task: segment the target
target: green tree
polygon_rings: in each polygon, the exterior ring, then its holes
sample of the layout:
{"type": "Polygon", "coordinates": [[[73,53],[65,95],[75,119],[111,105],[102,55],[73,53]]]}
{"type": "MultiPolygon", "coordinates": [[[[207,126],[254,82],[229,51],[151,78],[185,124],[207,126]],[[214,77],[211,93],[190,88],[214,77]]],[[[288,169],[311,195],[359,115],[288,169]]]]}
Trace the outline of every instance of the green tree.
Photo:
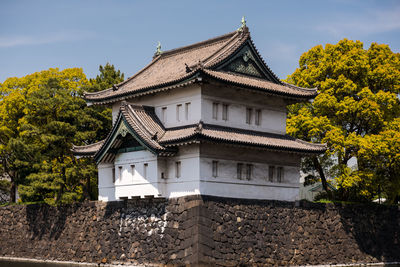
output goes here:
{"type": "MultiPolygon", "coordinates": [[[[89,80],[89,84],[83,88],[87,92],[95,92],[111,88],[114,84],[118,84],[124,80],[124,74],[120,70],[116,70],[114,66],[108,63],[104,67],[101,65],[99,66],[99,70],[100,74],[96,76],[96,78],[89,80]]],[[[112,121],[111,108],[106,106],[100,105],[93,105],[87,108],[87,112],[93,117],[97,119],[100,123],[96,132],[96,137],[92,140],[88,140],[89,143],[93,143],[101,140],[105,138],[111,129],[112,121]]]]}
{"type": "Polygon", "coordinates": [[[88,199],[95,199],[97,195],[97,168],[92,159],[86,158],[76,159],[71,152],[72,144],[81,145],[96,142],[104,138],[111,128],[111,109],[103,106],[87,106],[81,96],[85,90],[91,92],[105,89],[123,80],[123,75],[111,65],[107,63],[104,67],[100,66],[100,74],[94,79],[87,80],[81,69],[77,68],[63,70],[51,69],[31,74],[21,78],[10,78],[0,85],[0,147],[1,176],[10,177],[11,183],[2,182],[2,190],[10,189],[11,200],[15,202],[15,188],[19,184],[19,192],[23,201],[45,201],[49,203],[60,203],[88,199]]]}
{"type": "MultiPolygon", "coordinates": [[[[289,109],[287,125],[287,132],[296,137],[310,141],[327,143],[328,149],[324,155],[305,160],[303,165],[304,169],[313,169],[328,193],[327,178],[333,177],[338,187],[337,198],[351,200],[372,199],[382,192],[392,202],[400,193],[395,189],[400,177],[391,176],[392,186],[383,186],[383,181],[387,181],[387,174],[381,173],[382,167],[389,163],[385,161],[380,165],[373,161],[371,156],[384,158],[390,154],[396,159],[399,139],[391,139],[393,143],[389,152],[382,149],[388,145],[385,135],[394,131],[390,127],[400,114],[400,105],[398,95],[400,88],[400,55],[392,52],[388,46],[374,43],[366,50],[361,42],[344,39],[335,45],[327,44],[325,48],[320,45],[312,48],[301,56],[299,66],[293,74],[288,77],[288,81],[303,87],[317,87],[320,93],[313,102],[291,105],[289,109]],[[353,169],[348,166],[349,160],[354,157],[359,165],[353,169]],[[368,142],[376,144],[373,148],[366,146],[368,142]]],[[[395,164],[394,171],[398,166],[398,161],[394,161],[389,164],[395,164]]]]}

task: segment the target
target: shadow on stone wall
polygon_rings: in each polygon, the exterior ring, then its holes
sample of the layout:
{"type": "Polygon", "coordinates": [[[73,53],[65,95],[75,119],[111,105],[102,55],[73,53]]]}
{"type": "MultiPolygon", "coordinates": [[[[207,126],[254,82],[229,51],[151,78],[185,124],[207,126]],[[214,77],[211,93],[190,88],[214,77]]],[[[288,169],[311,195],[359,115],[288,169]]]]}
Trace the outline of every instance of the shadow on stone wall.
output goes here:
{"type": "Polygon", "coordinates": [[[344,205],[336,204],[335,206],[341,217],[341,221],[344,230],[356,240],[361,251],[378,259],[378,260],[387,262],[399,260],[400,250],[400,226],[399,207],[390,207],[376,204],[356,205],[344,205]]]}
{"type": "Polygon", "coordinates": [[[79,205],[75,205],[61,206],[55,207],[44,204],[34,204],[26,206],[26,219],[28,223],[28,228],[31,233],[31,239],[37,239],[41,240],[45,236],[51,239],[58,239],[60,235],[64,230],[67,218],[72,214],[78,209],[79,209],[79,205]]]}

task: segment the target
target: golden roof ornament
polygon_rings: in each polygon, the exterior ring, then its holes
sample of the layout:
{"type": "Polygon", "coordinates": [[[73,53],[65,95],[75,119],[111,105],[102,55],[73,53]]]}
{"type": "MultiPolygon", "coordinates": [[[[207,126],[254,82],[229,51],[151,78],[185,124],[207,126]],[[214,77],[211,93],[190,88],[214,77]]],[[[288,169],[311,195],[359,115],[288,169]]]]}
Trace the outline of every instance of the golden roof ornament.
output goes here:
{"type": "Polygon", "coordinates": [[[161,45],[160,41],[158,41],[158,44],[156,48],[156,52],[155,52],[154,56],[157,56],[162,54],[161,45]]]}
{"type": "Polygon", "coordinates": [[[246,21],[244,16],[243,16],[241,21],[241,25],[237,30],[237,31],[242,32],[245,27],[246,29],[246,21]]]}

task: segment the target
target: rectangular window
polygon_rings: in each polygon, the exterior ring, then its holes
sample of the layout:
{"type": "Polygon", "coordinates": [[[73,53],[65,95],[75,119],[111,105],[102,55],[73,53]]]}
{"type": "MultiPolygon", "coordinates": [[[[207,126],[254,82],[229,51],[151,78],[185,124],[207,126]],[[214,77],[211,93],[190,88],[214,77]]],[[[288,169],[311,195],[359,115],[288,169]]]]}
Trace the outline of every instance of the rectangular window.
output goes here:
{"type": "Polygon", "coordinates": [[[277,181],[278,183],[282,183],[284,178],[284,171],[283,167],[278,167],[277,170],[277,181]]]}
{"type": "Polygon", "coordinates": [[[116,177],[115,170],[116,172],[115,168],[112,168],[112,182],[114,185],[115,181],[115,175],[116,177]]]}
{"type": "Polygon", "coordinates": [[[135,171],[135,165],[134,165],[129,166],[131,167],[131,173],[132,181],[134,179],[135,171]]]}
{"type": "Polygon", "coordinates": [[[218,161],[212,161],[212,175],[213,177],[217,177],[218,175],[218,161]]]}
{"type": "Polygon", "coordinates": [[[262,111],[260,109],[256,109],[258,110],[255,110],[255,125],[259,125],[257,126],[261,125],[261,117],[262,111]]]}
{"type": "Polygon", "coordinates": [[[222,107],[222,120],[223,120],[227,121],[228,119],[228,104],[223,104],[222,107]]]}
{"type": "Polygon", "coordinates": [[[219,103],[214,102],[213,104],[212,113],[212,118],[216,120],[218,119],[218,109],[219,103]]]}
{"type": "Polygon", "coordinates": [[[178,104],[176,107],[176,120],[179,122],[181,118],[180,117],[181,110],[182,108],[182,104],[178,104]]]}
{"type": "Polygon", "coordinates": [[[243,164],[242,163],[238,163],[237,166],[237,179],[242,179],[243,164]]]}
{"type": "Polygon", "coordinates": [[[167,107],[162,107],[161,114],[161,119],[164,124],[167,120],[167,107]]]}
{"type": "Polygon", "coordinates": [[[190,103],[185,103],[185,120],[189,120],[189,116],[190,108],[191,103],[189,102],[190,103]]]}
{"type": "Polygon", "coordinates": [[[249,180],[252,178],[253,166],[252,164],[246,164],[246,179],[249,180]]]}
{"type": "Polygon", "coordinates": [[[143,168],[143,177],[146,178],[147,178],[148,167],[148,163],[144,163],[143,168]]]}
{"type": "Polygon", "coordinates": [[[120,166],[118,167],[119,171],[118,178],[121,182],[122,178],[122,166],[120,166]]]}
{"type": "Polygon", "coordinates": [[[269,172],[268,177],[270,182],[273,182],[274,174],[275,170],[275,166],[269,166],[269,172]]]}
{"type": "Polygon", "coordinates": [[[246,108],[246,122],[247,124],[251,124],[252,120],[252,111],[254,111],[250,108],[246,108]]]}
{"type": "Polygon", "coordinates": [[[176,178],[180,178],[181,176],[181,163],[182,162],[179,161],[175,162],[175,174],[176,178]]]}

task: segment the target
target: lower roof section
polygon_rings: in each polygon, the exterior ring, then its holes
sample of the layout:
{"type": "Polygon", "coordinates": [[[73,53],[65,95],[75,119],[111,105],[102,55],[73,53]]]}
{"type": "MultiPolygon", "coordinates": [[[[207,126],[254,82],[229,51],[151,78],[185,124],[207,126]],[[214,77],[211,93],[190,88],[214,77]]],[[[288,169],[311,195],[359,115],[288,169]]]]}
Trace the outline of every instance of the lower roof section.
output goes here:
{"type": "Polygon", "coordinates": [[[303,141],[287,135],[283,135],[254,131],[241,129],[208,124],[203,124],[201,121],[199,124],[181,128],[168,129],[159,142],[164,146],[172,146],[190,141],[213,141],[219,143],[225,143],[229,144],[264,148],[274,150],[287,151],[308,154],[317,154],[325,152],[326,148],[325,144],[316,144],[303,141]]]}
{"type": "Polygon", "coordinates": [[[305,154],[318,154],[323,153],[326,149],[326,145],[310,143],[289,136],[241,129],[208,124],[205,124],[201,121],[197,124],[174,128],[165,129],[154,113],[154,108],[134,105],[130,105],[125,103],[121,107],[120,113],[110,133],[106,139],[97,143],[85,146],[73,146],[73,153],[78,156],[94,156],[95,160],[100,163],[105,157],[108,161],[112,161],[116,154],[125,149],[132,146],[144,148],[157,155],[164,156],[173,156],[177,150],[176,146],[194,142],[209,141],[219,143],[261,148],[278,151],[284,151],[305,154]]]}

